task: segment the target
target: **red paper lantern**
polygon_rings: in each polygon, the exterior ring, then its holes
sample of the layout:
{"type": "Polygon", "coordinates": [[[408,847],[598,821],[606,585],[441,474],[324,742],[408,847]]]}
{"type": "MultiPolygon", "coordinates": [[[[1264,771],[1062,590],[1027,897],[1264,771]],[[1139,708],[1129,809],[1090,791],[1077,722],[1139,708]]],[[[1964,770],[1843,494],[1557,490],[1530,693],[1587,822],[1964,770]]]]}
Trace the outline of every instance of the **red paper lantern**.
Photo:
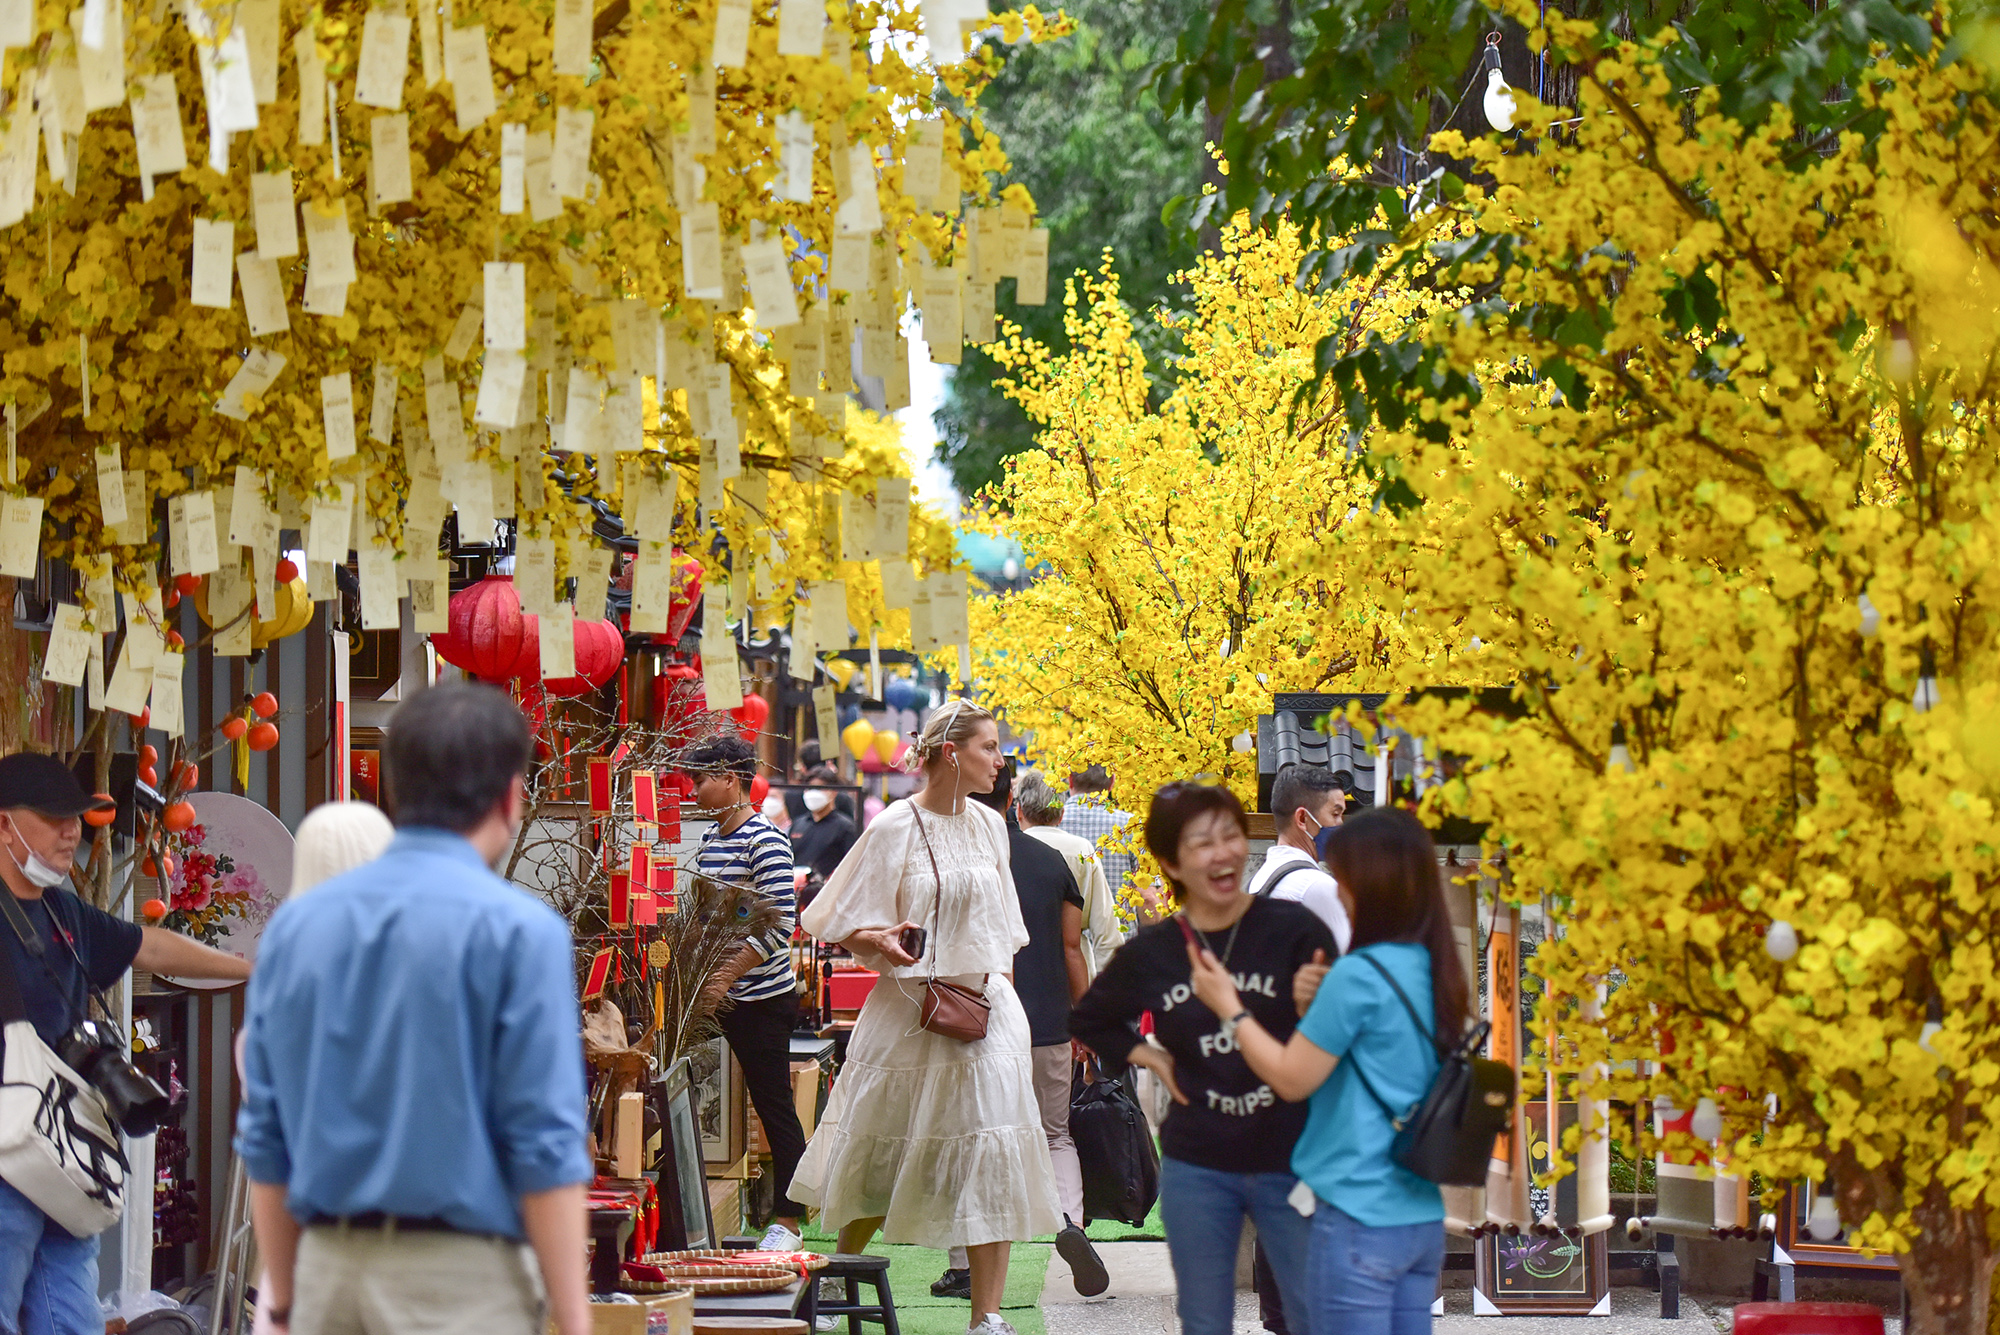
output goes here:
{"type": "Polygon", "coordinates": [[[737,730],[745,741],[754,741],[769,718],[770,708],[769,702],[760,694],[749,693],[744,696],[743,705],[727,711],[737,722],[737,730]]]}
{"type": "Polygon", "coordinates": [[[510,576],[495,574],[450,597],[448,632],[432,634],[431,641],[445,661],[488,683],[503,684],[538,663],[538,631],[535,617],[524,614],[510,576]]]}
{"type": "Polygon", "coordinates": [[[748,795],[751,802],[761,806],[770,791],[769,779],[761,773],[753,777],[748,795]]]}
{"type": "MultiPolygon", "coordinates": [[[[704,568],[701,563],[677,549],[672,553],[673,569],[667,630],[650,636],[651,643],[675,647],[686,632],[702,599],[702,579],[704,568]]],[[[630,590],[631,578],[629,571],[620,576],[615,586],[622,590],[630,590]]],[[[630,628],[629,613],[620,612],[621,623],[628,632],[630,628]]]]}
{"type": "MultiPolygon", "coordinates": [[[[557,697],[581,696],[601,686],[613,676],[624,659],[624,638],[615,625],[605,620],[579,621],[574,622],[574,661],[578,675],[540,682],[548,694],[557,697]]],[[[528,614],[525,619],[532,629],[525,653],[526,670],[519,674],[525,682],[541,681],[539,651],[538,618],[528,614]]]]}

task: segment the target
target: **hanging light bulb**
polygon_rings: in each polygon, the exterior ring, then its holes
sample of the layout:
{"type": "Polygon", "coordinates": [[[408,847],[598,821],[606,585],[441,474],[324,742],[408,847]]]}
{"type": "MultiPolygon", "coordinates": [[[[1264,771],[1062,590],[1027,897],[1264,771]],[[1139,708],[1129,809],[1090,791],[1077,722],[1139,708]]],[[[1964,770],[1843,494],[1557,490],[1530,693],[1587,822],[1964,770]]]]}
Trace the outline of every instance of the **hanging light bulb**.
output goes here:
{"type": "Polygon", "coordinates": [[[1937,706],[1940,700],[1934,657],[1930,648],[1926,646],[1922,651],[1920,662],[1920,676],[1911,701],[1914,711],[1919,714],[1926,713],[1937,706]]]}
{"type": "Polygon", "coordinates": [[[1920,1030],[1919,1045],[1924,1051],[1938,1056],[1932,1040],[1942,1029],[1942,1004],[1940,996],[1932,996],[1927,1003],[1926,1019],[1920,1030]]]}
{"type": "Polygon", "coordinates": [[[1831,1194],[1820,1194],[1815,1196],[1807,1222],[1807,1231],[1814,1240],[1821,1242],[1831,1242],[1841,1234],[1842,1227],[1837,1207],[1831,1194]]]}
{"type": "Polygon", "coordinates": [[[1858,597],[1857,604],[1860,619],[1859,626],[1860,634],[1865,638],[1872,638],[1878,633],[1881,619],[1880,611],[1865,592],[1858,597]]]}
{"type": "Polygon", "coordinates": [[[1502,73],[1498,47],[1500,34],[1494,33],[1488,36],[1484,59],[1487,72],[1487,85],[1482,101],[1483,112],[1493,129],[1504,132],[1511,129],[1516,109],[1516,103],[1502,73]]]}
{"type": "Polygon", "coordinates": [[[1606,764],[1607,772],[1613,771],[1627,773],[1633,773],[1634,765],[1626,741],[1626,735],[1622,723],[1616,723],[1613,728],[1610,748],[1606,764]]]}
{"type": "Polygon", "coordinates": [[[1718,1107],[1713,1098],[1705,1096],[1698,1100],[1690,1122],[1690,1131],[1698,1139],[1712,1143],[1721,1137],[1723,1125],[1718,1107]]]}
{"type": "Polygon", "coordinates": [[[1233,750],[1241,754],[1247,754],[1255,748],[1255,739],[1248,731],[1237,735],[1232,741],[1233,750]]]}
{"type": "Polygon", "coordinates": [[[1797,932],[1787,920],[1772,921],[1765,934],[1764,947],[1769,956],[1780,963],[1788,961],[1797,954],[1799,947],[1797,932]]]}

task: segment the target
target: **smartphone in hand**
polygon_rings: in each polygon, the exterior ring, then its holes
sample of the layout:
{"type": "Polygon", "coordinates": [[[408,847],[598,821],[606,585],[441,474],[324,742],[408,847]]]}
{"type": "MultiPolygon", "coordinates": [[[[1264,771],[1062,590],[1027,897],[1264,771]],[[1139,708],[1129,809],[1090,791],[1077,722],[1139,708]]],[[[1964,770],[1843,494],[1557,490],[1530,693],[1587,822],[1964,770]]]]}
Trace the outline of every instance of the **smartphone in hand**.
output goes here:
{"type": "Polygon", "coordinates": [[[903,951],[914,961],[922,958],[927,942],[927,930],[921,927],[905,927],[899,934],[898,943],[903,951]]]}

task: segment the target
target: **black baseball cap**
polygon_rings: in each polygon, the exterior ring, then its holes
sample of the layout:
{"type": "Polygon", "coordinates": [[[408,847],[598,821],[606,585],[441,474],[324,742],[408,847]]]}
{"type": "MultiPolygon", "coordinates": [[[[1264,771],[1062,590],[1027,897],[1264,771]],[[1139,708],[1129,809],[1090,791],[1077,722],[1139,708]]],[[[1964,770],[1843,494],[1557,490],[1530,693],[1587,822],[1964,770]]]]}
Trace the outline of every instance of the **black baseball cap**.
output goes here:
{"type": "Polygon", "coordinates": [[[53,756],[24,752],[0,758],[0,810],[26,808],[53,818],[75,818],[87,811],[115,808],[115,801],[87,794],[72,772],[53,756]]]}

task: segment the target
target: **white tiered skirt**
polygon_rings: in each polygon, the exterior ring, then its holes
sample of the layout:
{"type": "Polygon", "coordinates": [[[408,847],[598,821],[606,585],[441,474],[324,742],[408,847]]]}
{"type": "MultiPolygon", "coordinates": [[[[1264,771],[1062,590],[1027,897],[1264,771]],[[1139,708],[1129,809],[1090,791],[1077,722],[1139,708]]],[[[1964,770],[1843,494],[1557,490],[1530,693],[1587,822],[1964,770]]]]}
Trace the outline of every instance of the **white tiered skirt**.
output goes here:
{"type": "MultiPolygon", "coordinates": [[[[918,1024],[922,982],[884,976],[862,1007],[827,1108],[791,1183],[791,1197],[822,1210],[822,1226],[832,1232],[857,1219],[883,1217],[882,1241],[941,1248],[1034,1238],[1058,1230],[1061,1220],[1051,1163],[1032,1083],[1029,1027],[1017,994],[1005,977],[995,974],[986,983],[991,1010],[986,1038],[971,1044],[923,1031],[918,1024]]],[[[977,977],[948,980],[977,988],[977,977]]]]}

